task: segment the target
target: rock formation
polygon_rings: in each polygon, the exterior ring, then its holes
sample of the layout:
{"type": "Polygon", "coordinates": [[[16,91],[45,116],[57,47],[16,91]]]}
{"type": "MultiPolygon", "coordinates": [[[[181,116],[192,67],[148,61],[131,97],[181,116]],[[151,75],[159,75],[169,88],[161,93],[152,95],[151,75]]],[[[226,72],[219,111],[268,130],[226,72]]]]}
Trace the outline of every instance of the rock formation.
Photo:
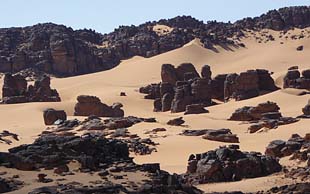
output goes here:
{"type": "Polygon", "coordinates": [[[232,145],[227,147],[223,147],[200,154],[192,155],[189,158],[187,172],[184,176],[187,181],[196,184],[200,184],[213,182],[237,181],[246,178],[252,178],[266,176],[276,172],[278,172],[282,169],[278,161],[271,157],[262,155],[261,153],[253,152],[243,152],[239,150],[239,146],[235,145],[232,145]]]}
{"type": "Polygon", "coordinates": [[[245,72],[240,73],[239,75],[237,74],[228,74],[224,83],[224,97],[225,101],[230,100],[228,99],[232,98],[236,100],[241,100],[248,99],[254,97],[259,96],[260,92],[264,91],[265,93],[266,91],[270,92],[274,91],[278,89],[275,85],[274,81],[267,70],[259,69],[255,70],[249,70],[245,72]]]}
{"type": "Polygon", "coordinates": [[[294,70],[289,70],[283,79],[283,88],[293,88],[302,89],[306,89],[310,90],[310,69],[304,70],[303,70],[301,74],[300,71],[297,69],[292,69],[294,70]]]}
{"type": "Polygon", "coordinates": [[[170,64],[162,64],[161,73],[162,82],[157,84],[154,83],[139,89],[140,93],[148,94],[144,98],[154,100],[154,112],[161,112],[170,111],[174,113],[186,111],[185,114],[194,114],[207,113],[204,107],[212,105],[213,103],[211,99],[226,100],[226,101],[232,98],[238,100],[242,100],[257,96],[262,92],[271,92],[278,89],[275,85],[274,81],[267,70],[260,69],[247,71],[240,74],[224,74],[216,76],[213,80],[211,77],[212,73],[209,65],[203,65],[201,72],[201,78],[193,65],[189,63],[183,63],[176,67],[170,64]]]}
{"type": "Polygon", "coordinates": [[[27,82],[24,77],[23,77],[19,75],[12,75],[8,73],[6,73],[4,78],[4,82],[2,90],[2,103],[7,104],[21,103],[30,102],[58,102],[61,100],[57,91],[58,90],[52,89],[50,87],[50,78],[46,76],[44,76],[35,81],[34,85],[29,85],[27,89],[27,82]]]}
{"type": "Polygon", "coordinates": [[[306,161],[310,159],[309,152],[310,154],[310,134],[307,134],[303,137],[297,134],[293,134],[288,140],[288,141],[279,140],[275,140],[269,143],[270,144],[266,147],[265,154],[269,156],[275,157],[279,157],[279,158],[288,156],[292,155],[291,159],[298,159],[301,161],[306,161]]]}
{"type": "Polygon", "coordinates": [[[0,47],[0,72],[10,72],[14,73],[22,70],[29,69],[37,70],[59,76],[70,76],[105,70],[112,68],[119,64],[121,60],[137,55],[147,57],[153,56],[162,53],[181,47],[195,38],[199,38],[205,48],[213,49],[215,45],[224,45],[245,46],[231,39],[233,37],[240,37],[244,36],[243,31],[247,29],[254,30],[266,29],[281,30],[285,30],[296,27],[303,28],[310,26],[309,18],[310,6],[301,6],[299,7],[289,7],[271,11],[258,17],[252,18],[247,18],[231,23],[227,23],[212,21],[205,23],[189,16],[180,16],[166,20],[161,20],[154,22],[147,22],[138,26],[121,26],[110,33],[103,35],[92,30],[74,30],[63,25],[58,25],[50,23],[39,24],[27,27],[9,28],[4,28],[0,29],[0,40],[3,44],[0,47]],[[152,28],[157,25],[166,25],[172,28],[172,31],[162,36],[157,34],[152,28]]]}
{"type": "Polygon", "coordinates": [[[121,109],[123,105],[120,103],[115,103],[111,106],[109,106],[101,102],[101,100],[97,97],[95,96],[81,95],[76,98],[78,102],[75,106],[74,111],[75,109],[74,115],[77,116],[90,116],[92,115],[100,117],[123,117],[125,112],[121,109]]]}
{"type": "Polygon", "coordinates": [[[246,106],[238,109],[233,113],[229,119],[229,120],[240,121],[248,121],[252,124],[248,129],[250,133],[254,133],[263,128],[264,127],[268,129],[271,129],[276,128],[280,125],[284,125],[296,122],[298,121],[298,119],[290,117],[282,117],[281,113],[279,111],[280,109],[277,104],[269,101],[265,102],[267,103],[261,103],[255,107],[250,106],[246,106]]]}

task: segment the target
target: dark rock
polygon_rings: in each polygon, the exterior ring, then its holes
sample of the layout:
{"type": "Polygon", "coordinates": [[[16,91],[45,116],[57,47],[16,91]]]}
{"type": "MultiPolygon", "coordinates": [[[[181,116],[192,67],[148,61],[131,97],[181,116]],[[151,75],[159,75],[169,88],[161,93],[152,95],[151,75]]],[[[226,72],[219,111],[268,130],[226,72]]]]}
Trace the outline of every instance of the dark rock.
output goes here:
{"type": "Polygon", "coordinates": [[[306,115],[310,115],[310,100],[309,100],[307,105],[302,109],[303,114],[306,115]]]}
{"type": "Polygon", "coordinates": [[[185,120],[184,122],[183,117],[179,117],[168,121],[167,124],[170,125],[175,126],[179,126],[185,123],[185,120]]]}
{"type": "Polygon", "coordinates": [[[240,180],[244,178],[252,178],[266,176],[276,172],[279,172],[282,168],[278,161],[268,156],[264,156],[259,153],[250,152],[242,152],[238,150],[238,147],[231,146],[229,147],[223,147],[213,150],[207,152],[202,154],[199,154],[199,158],[196,157],[189,161],[188,170],[185,177],[188,182],[193,183],[198,183],[200,184],[212,182],[216,182],[233,181],[240,180]]]}
{"type": "Polygon", "coordinates": [[[21,103],[30,102],[58,102],[61,100],[57,91],[53,89],[50,88],[50,78],[46,76],[44,76],[35,81],[34,85],[29,85],[27,89],[27,81],[22,76],[18,75],[13,76],[10,74],[6,74],[4,80],[4,84],[2,90],[2,97],[3,95],[2,103],[7,104],[21,103]]]}
{"type": "Polygon", "coordinates": [[[192,65],[194,64],[188,63],[184,63],[180,64],[180,65],[176,67],[176,71],[177,79],[180,81],[185,81],[185,79],[184,78],[186,73],[192,73],[193,75],[193,77],[199,77],[199,75],[194,66],[192,65]]]}
{"type": "Polygon", "coordinates": [[[186,108],[184,115],[185,113],[185,115],[190,114],[195,114],[208,113],[209,111],[204,108],[204,105],[200,104],[190,104],[192,105],[187,105],[186,108]]]}
{"type": "Polygon", "coordinates": [[[300,46],[299,46],[295,49],[298,51],[302,51],[304,47],[302,45],[300,46]]]}
{"type": "Polygon", "coordinates": [[[201,70],[201,74],[202,78],[204,78],[210,80],[211,80],[212,73],[209,65],[204,65],[201,70]]]}
{"type": "Polygon", "coordinates": [[[178,80],[176,70],[174,66],[170,64],[163,64],[161,68],[161,78],[163,82],[166,82],[170,84],[175,85],[176,81],[178,80]]]}
{"type": "Polygon", "coordinates": [[[231,143],[239,143],[239,137],[238,139],[237,135],[231,133],[231,130],[227,129],[220,129],[218,130],[208,130],[206,133],[206,134],[201,138],[213,141],[217,141],[231,143]]]}
{"type": "Polygon", "coordinates": [[[67,116],[64,110],[47,109],[43,111],[43,116],[45,125],[52,125],[56,122],[54,121],[60,120],[64,121],[67,120],[67,116]]]}

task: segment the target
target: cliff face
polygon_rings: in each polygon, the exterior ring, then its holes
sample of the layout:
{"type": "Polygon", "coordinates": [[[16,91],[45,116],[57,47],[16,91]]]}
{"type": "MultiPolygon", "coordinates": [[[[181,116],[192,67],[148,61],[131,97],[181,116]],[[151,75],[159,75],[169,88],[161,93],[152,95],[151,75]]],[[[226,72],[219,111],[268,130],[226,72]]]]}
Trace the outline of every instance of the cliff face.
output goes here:
{"type": "Polygon", "coordinates": [[[242,30],[247,29],[259,30],[264,28],[276,30],[285,30],[293,27],[304,28],[310,26],[310,6],[302,6],[300,7],[292,7],[273,10],[256,18],[246,18],[233,23],[225,23],[213,21],[204,23],[189,16],[176,17],[172,19],[145,23],[139,26],[121,26],[113,32],[103,35],[91,30],[74,30],[65,26],[48,23],[21,28],[6,28],[0,29],[0,72],[16,72],[30,68],[58,76],[71,76],[83,74],[110,69],[119,64],[120,60],[128,58],[137,55],[149,57],[178,48],[195,38],[200,38],[205,47],[211,49],[216,44],[233,44],[238,46],[238,42],[227,39],[233,36],[239,37],[243,36],[242,30]],[[158,25],[166,25],[174,29],[165,35],[160,35],[153,30],[153,26],[158,25]]]}

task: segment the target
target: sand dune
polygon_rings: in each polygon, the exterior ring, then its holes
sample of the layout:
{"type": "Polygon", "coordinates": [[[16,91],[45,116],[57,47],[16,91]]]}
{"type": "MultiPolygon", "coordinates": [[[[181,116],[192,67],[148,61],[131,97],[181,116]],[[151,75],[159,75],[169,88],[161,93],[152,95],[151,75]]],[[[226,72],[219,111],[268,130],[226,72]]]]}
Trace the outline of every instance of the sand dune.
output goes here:
{"type": "MultiPolygon", "coordinates": [[[[104,103],[120,102],[124,104],[125,114],[146,117],[156,117],[159,122],[154,124],[145,123],[137,124],[129,129],[132,133],[136,133],[143,137],[146,130],[158,127],[166,127],[168,131],[164,133],[167,137],[153,139],[160,144],[157,152],[147,156],[135,156],[135,161],[139,163],[152,162],[160,162],[163,169],[172,172],[181,173],[185,172],[189,154],[204,152],[224,144],[222,143],[209,141],[196,137],[185,137],[178,135],[185,128],[198,129],[207,129],[229,128],[239,136],[242,150],[263,152],[267,144],[274,139],[288,139],[294,132],[303,135],[309,131],[310,120],[305,120],[265,132],[253,134],[246,133],[249,125],[226,120],[234,110],[246,105],[256,105],[267,100],[276,102],[280,106],[283,116],[297,116],[301,114],[301,109],[307,102],[310,96],[297,96],[299,90],[285,89],[247,100],[222,104],[208,108],[210,112],[209,114],[183,116],[188,127],[168,127],[165,123],[170,119],[183,114],[153,113],[152,101],[143,99],[143,95],[137,92],[138,88],[147,84],[160,81],[160,68],[163,63],[169,63],[177,65],[184,62],[192,62],[199,70],[203,64],[210,64],[213,76],[222,73],[242,72],[249,69],[264,68],[274,72],[273,77],[278,85],[282,85],[282,77],[290,66],[297,65],[302,69],[310,67],[310,39],[306,38],[299,40],[287,40],[278,38],[279,32],[269,31],[277,40],[265,43],[258,43],[252,35],[247,38],[240,40],[247,46],[243,48],[225,48],[217,46],[217,52],[201,47],[199,41],[195,40],[181,48],[150,58],[136,57],[124,61],[117,67],[108,71],[61,79],[57,78],[52,78],[52,87],[58,90],[62,99],[61,103],[33,103],[9,105],[0,105],[0,111],[1,119],[0,128],[19,134],[21,140],[11,145],[0,144],[0,151],[5,151],[11,147],[25,143],[31,143],[45,128],[43,121],[42,111],[46,108],[64,109],[72,119],[74,104],[78,95],[85,94],[99,96],[104,103]],[[296,51],[296,47],[303,44],[305,49],[301,52],[296,51]],[[126,97],[119,96],[119,92],[126,92],[126,97]]],[[[273,179],[281,182],[280,178],[276,176],[249,180],[233,183],[224,183],[201,186],[205,190],[210,191],[234,188],[239,188],[245,191],[257,190],[268,187],[265,183],[273,179]],[[242,185],[251,185],[256,185],[250,188],[242,185]]],[[[298,29],[289,33],[300,33],[298,29]]]]}

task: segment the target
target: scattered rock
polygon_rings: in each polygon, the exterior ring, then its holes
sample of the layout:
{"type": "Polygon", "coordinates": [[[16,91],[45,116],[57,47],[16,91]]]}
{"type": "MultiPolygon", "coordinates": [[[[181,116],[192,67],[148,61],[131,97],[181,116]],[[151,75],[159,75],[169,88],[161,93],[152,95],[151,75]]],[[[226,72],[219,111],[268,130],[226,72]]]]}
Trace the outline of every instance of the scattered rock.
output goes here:
{"type": "Polygon", "coordinates": [[[63,110],[57,110],[49,108],[49,109],[44,110],[43,112],[43,116],[45,125],[52,125],[56,122],[54,121],[60,120],[64,121],[67,120],[67,116],[65,111],[63,110]]]}
{"type": "Polygon", "coordinates": [[[295,49],[298,51],[301,51],[305,48],[302,46],[303,45],[299,46],[295,49]]]}
{"type": "Polygon", "coordinates": [[[185,120],[184,122],[183,117],[179,117],[168,121],[167,124],[170,125],[175,126],[179,126],[185,123],[185,120]]]}
{"type": "Polygon", "coordinates": [[[185,113],[185,115],[190,114],[197,114],[208,113],[209,111],[205,109],[203,104],[190,104],[192,105],[187,105],[186,108],[184,115],[185,113]]]}

